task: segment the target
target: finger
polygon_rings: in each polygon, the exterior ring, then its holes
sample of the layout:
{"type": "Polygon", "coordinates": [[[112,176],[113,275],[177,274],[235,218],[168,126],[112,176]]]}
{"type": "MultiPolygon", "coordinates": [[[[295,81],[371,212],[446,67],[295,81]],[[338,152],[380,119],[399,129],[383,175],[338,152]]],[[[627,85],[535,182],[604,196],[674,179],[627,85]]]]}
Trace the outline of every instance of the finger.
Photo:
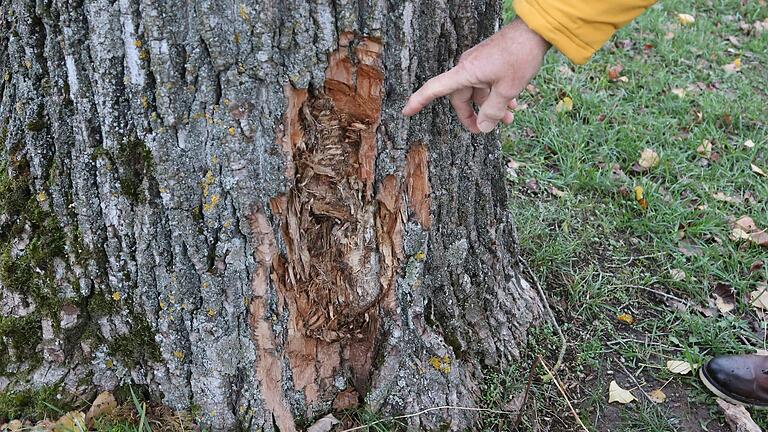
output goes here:
{"type": "Polygon", "coordinates": [[[450,95],[450,101],[460,121],[465,127],[468,130],[473,133],[479,133],[480,131],[477,126],[477,116],[471,104],[471,101],[473,92],[472,88],[467,87],[459,90],[450,95]]]}
{"type": "Polygon", "coordinates": [[[482,105],[487,99],[490,92],[490,88],[481,87],[483,88],[474,88],[472,96],[473,101],[478,109],[480,109],[482,105]]]}
{"type": "Polygon", "coordinates": [[[504,116],[502,120],[503,123],[507,125],[511,124],[514,120],[514,113],[509,111],[507,111],[504,116]]]}
{"type": "Polygon", "coordinates": [[[480,109],[478,116],[478,127],[482,132],[487,133],[493,130],[496,126],[504,117],[507,112],[507,108],[510,98],[502,94],[494,87],[486,100],[480,109]]]}
{"type": "Polygon", "coordinates": [[[465,74],[460,66],[456,66],[450,70],[427,81],[424,85],[411,95],[402,111],[403,115],[410,116],[415,115],[436,98],[450,94],[468,85],[465,74]]]}
{"type": "Polygon", "coordinates": [[[518,104],[516,98],[509,101],[508,106],[509,109],[514,110],[517,108],[518,104]]]}

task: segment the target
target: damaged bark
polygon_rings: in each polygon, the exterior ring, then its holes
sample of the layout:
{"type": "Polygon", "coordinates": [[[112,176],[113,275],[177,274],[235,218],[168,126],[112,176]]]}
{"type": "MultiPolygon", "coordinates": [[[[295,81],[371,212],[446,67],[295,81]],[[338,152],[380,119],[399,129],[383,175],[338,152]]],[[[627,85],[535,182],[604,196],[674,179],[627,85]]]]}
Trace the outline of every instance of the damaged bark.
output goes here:
{"type": "MultiPolygon", "coordinates": [[[[174,409],[196,409],[202,423],[214,430],[299,430],[304,419],[362,402],[385,416],[442,405],[476,406],[484,368],[515,362],[529,326],[541,317],[535,291],[519,277],[513,229],[505,208],[507,199],[496,136],[471,136],[459,126],[446,101],[439,101],[409,120],[398,114],[409,93],[426,79],[450,67],[462,52],[495,30],[500,20],[496,1],[268,1],[46,0],[1,0],[0,25],[0,392],[58,384],[67,391],[85,395],[131,383],[174,409]]],[[[415,428],[461,430],[470,428],[476,417],[470,411],[437,411],[408,419],[415,428]]]]}

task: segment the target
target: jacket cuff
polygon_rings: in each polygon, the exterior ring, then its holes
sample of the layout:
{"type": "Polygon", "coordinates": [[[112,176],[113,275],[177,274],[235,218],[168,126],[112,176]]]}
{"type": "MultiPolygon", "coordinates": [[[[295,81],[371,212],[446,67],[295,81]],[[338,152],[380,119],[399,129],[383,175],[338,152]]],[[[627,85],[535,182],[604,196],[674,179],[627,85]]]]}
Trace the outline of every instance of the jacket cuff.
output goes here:
{"type": "Polygon", "coordinates": [[[513,5],[517,16],[524,21],[526,25],[554,46],[571,61],[576,64],[582,64],[586,63],[596,50],[578,38],[565,26],[558,22],[556,18],[546,12],[536,0],[515,0],[513,5]]]}

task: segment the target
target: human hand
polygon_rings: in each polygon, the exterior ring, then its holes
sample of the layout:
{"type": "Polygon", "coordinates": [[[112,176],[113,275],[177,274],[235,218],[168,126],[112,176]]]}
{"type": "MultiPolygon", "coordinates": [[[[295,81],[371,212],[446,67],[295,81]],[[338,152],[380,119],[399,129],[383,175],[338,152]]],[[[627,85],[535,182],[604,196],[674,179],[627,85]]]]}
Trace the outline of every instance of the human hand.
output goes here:
{"type": "Polygon", "coordinates": [[[402,113],[407,116],[415,115],[436,98],[448,95],[461,123],[472,133],[487,133],[493,130],[500,120],[506,124],[512,123],[513,115],[506,109],[516,107],[515,99],[539,70],[550,44],[518,18],[487,39],[463,53],[457,65],[448,71],[429,80],[409,98],[402,113]],[[479,108],[479,113],[475,113],[472,102],[479,108]]]}

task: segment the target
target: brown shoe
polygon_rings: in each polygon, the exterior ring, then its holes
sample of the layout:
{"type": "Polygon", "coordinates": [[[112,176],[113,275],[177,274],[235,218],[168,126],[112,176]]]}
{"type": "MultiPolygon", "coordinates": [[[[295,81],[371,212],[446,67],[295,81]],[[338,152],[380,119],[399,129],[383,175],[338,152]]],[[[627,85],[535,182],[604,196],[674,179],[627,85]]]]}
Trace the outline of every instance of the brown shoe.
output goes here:
{"type": "Polygon", "coordinates": [[[700,377],[707,388],[717,396],[729,402],[738,404],[764,408],[768,408],[768,356],[750,354],[746,355],[722,356],[713,358],[700,369],[700,377]]]}

